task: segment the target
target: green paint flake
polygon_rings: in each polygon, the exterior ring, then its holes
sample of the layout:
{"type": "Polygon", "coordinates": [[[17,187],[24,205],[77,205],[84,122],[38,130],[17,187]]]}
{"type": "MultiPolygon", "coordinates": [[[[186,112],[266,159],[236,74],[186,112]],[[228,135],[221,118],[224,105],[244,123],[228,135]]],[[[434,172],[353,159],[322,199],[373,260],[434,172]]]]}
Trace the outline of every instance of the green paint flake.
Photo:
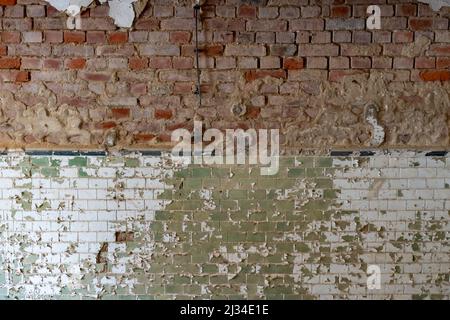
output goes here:
{"type": "Polygon", "coordinates": [[[47,157],[33,157],[31,161],[32,165],[38,167],[46,167],[50,165],[50,159],[47,157]]]}
{"type": "Polygon", "coordinates": [[[137,158],[128,158],[126,159],[125,160],[125,167],[132,167],[134,168],[139,166],[140,164],[140,160],[137,158]]]}

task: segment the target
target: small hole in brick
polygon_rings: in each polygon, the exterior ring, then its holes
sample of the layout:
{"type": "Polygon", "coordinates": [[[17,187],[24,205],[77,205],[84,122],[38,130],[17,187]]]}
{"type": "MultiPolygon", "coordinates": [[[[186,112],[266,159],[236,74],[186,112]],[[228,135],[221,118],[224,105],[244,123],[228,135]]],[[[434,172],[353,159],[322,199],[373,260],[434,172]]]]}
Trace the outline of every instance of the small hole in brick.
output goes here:
{"type": "Polygon", "coordinates": [[[116,242],[124,242],[133,241],[134,239],[134,233],[132,232],[115,232],[116,242]]]}
{"type": "Polygon", "coordinates": [[[242,105],[234,105],[232,108],[232,112],[235,116],[239,116],[240,117],[244,115],[245,115],[246,111],[246,107],[242,105]]]}

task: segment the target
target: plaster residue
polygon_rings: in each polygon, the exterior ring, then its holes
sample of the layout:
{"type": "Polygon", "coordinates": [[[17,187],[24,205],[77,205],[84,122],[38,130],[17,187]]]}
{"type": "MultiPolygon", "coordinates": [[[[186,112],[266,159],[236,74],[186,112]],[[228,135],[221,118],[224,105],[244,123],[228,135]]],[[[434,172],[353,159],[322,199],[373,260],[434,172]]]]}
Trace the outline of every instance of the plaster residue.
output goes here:
{"type": "MultiPolygon", "coordinates": [[[[148,1],[149,0],[99,0],[102,5],[107,2],[110,8],[109,12],[109,16],[113,18],[115,24],[119,27],[130,28],[132,25],[136,17],[140,15],[144,9],[148,1]]],[[[59,11],[70,12],[72,6],[78,7],[82,10],[92,5],[96,2],[93,0],[45,0],[49,3],[59,11]]]]}
{"type": "Polygon", "coordinates": [[[378,124],[377,113],[378,111],[378,107],[372,104],[370,104],[366,106],[365,114],[366,112],[366,120],[373,128],[371,145],[374,146],[379,146],[384,142],[385,136],[384,128],[378,124]]]}

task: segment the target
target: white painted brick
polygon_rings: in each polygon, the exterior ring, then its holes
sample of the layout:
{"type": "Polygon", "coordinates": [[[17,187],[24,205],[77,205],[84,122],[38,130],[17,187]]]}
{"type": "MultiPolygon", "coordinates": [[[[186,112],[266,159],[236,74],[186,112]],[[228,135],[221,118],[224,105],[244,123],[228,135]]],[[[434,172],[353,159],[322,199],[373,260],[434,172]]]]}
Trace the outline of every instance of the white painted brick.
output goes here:
{"type": "Polygon", "coordinates": [[[427,157],[426,160],[426,167],[431,168],[441,168],[446,167],[446,159],[444,158],[437,158],[427,157]]]}
{"type": "Polygon", "coordinates": [[[418,176],[424,178],[432,178],[436,177],[437,172],[436,168],[418,168],[418,176]]]}
{"type": "Polygon", "coordinates": [[[126,183],[126,188],[145,188],[146,186],[146,179],[127,179],[125,185],[126,183]]]}
{"type": "Polygon", "coordinates": [[[23,172],[21,170],[17,169],[2,169],[0,172],[1,176],[5,178],[23,178],[24,176],[23,172]]]}
{"type": "Polygon", "coordinates": [[[450,177],[450,169],[446,168],[439,168],[435,169],[437,170],[437,177],[443,178],[441,177],[448,178],[450,177]]]}
{"type": "Polygon", "coordinates": [[[106,200],[88,200],[87,203],[88,204],[87,206],[89,210],[106,210],[106,200]]]}
{"type": "Polygon", "coordinates": [[[400,177],[403,178],[415,178],[419,176],[419,169],[415,168],[402,168],[404,169],[400,169],[400,177]]]}
{"type": "Polygon", "coordinates": [[[116,177],[117,171],[117,169],[113,168],[99,168],[97,172],[99,177],[106,178],[112,178],[116,177]]]}
{"type": "Polygon", "coordinates": [[[88,223],[89,227],[89,231],[98,232],[107,231],[107,223],[105,222],[90,222],[88,223]]]}
{"type": "MultiPolygon", "coordinates": [[[[96,199],[97,197],[96,191],[95,190],[85,189],[79,189],[81,190],[77,190],[77,193],[78,199],[89,200],[96,199]]],[[[91,209],[90,204],[88,201],[88,208],[91,209]]]]}
{"type": "Polygon", "coordinates": [[[446,203],[442,200],[426,200],[425,203],[425,209],[428,210],[440,210],[444,209],[444,203],[446,203]]]}
{"type": "MultiPolygon", "coordinates": [[[[76,232],[60,232],[59,235],[60,241],[65,242],[77,242],[78,240],[78,233],[76,232]]],[[[75,231],[77,230],[72,230],[75,231]]]]}
{"type": "Polygon", "coordinates": [[[95,242],[97,241],[97,237],[95,232],[79,232],[78,235],[79,241],[82,242],[95,242]]]}
{"type": "Polygon", "coordinates": [[[81,178],[77,179],[71,178],[70,181],[70,187],[73,188],[87,189],[89,186],[89,179],[87,178],[81,178]]]}
{"type": "Polygon", "coordinates": [[[78,178],[78,169],[76,168],[69,168],[61,167],[60,170],[60,177],[65,178],[78,178]]]}
{"type": "Polygon", "coordinates": [[[415,189],[425,189],[427,188],[426,184],[426,180],[421,178],[416,178],[418,179],[408,179],[408,188],[415,189]]]}
{"type": "Polygon", "coordinates": [[[7,210],[11,209],[12,203],[12,201],[10,200],[0,200],[0,210],[7,210]]]}
{"type": "Polygon", "coordinates": [[[93,178],[89,179],[89,188],[98,189],[106,189],[107,187],[107,180],[105,179],[91,179],[93,178]]]}
{"type": "Polygon", "coordinates": [[[445,179],[439,178],[435,178],[437,179],[426,179],[426,182],[427,188],[438,189],[443,189],[445,186],[445,179]]]}

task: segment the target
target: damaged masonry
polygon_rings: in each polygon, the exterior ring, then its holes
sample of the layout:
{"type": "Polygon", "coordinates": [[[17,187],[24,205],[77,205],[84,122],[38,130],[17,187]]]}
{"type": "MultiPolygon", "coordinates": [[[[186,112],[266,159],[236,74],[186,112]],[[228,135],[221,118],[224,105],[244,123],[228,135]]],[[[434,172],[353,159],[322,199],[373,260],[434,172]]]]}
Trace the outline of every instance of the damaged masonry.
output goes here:
{"type": "MultiPolygon", "coordinates": [[[[267,0],[199,1],[200,9],[192,0],[21,0],[0,0],[0,299],[140,300],[149,299],[245,299],[323,300],[340,299],[450,299],[450,0],[379,0],[381,29],[371,30],[366,25],[368,0],[315,1],[267,0]],[[229,145],[244,146],[237,161],[211,162],[199,160],[227,131],[235,133],[229,145]],[[275,151],[276,169],[262,175],[261,147],[275,151]],[[181,157],[174,155],[174,132],[178,132],[189,148],[181,157]],[[245,142],[252,132],[271,138],[254,148],[245,142]],[[68,28],[67,20],[76,15],[81,27],[68,28]]],[[[198,308],[186,303],[182,312],[213,317],[219,309],[198,308]]],[[[222,156],[216,147],[210,155],[222,156]]]]}

